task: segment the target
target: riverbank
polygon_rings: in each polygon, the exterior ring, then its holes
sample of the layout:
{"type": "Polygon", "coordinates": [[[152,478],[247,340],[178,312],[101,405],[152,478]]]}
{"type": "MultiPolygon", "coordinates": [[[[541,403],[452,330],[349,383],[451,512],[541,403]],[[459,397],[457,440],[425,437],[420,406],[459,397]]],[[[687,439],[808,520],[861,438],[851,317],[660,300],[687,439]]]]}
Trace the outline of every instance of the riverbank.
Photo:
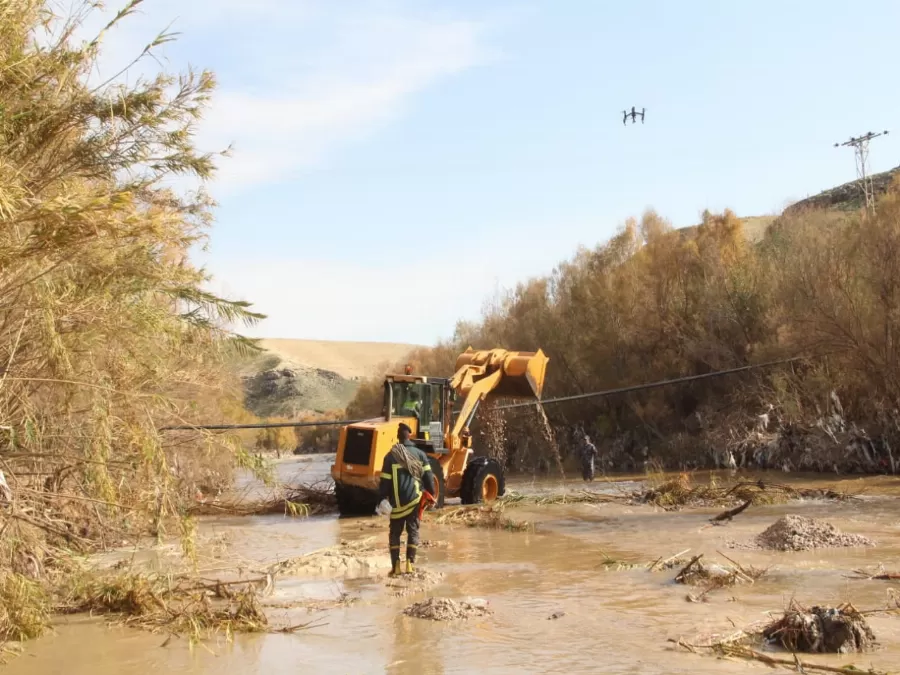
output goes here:
{"type": "MultiPolygon", "coordinates": [[[[72,675],[140,674],[159,668],[183,668],[199,674],[218,672],[290,672],[419,673],[424,658],[436,673],[492,672],[555,673],[603,672],[688,673],[768,672],[765,666],[690,654],[669,642],[748,625],[784,608],[791,595],[806,604],[852,602],[858,607],[883,607],[893,582],[847,579],[849,571],[892,564],[900,552],[900,482],[884,477],[832,480],[778,473],[779,480],[797,487],[830,487],[860,495],[851,501],[802,500],[785,504],[753,506],[724,525],[714,526],[708,520],[722,510],[717,507],[687,508],[671,513],[650,505],[521,503],[513,513],[534,526],[521,532],[437,525],[431,513],[423,524],[422,567],[441,577],[435,585],[399,594],[378,566],[342,569],[296,565],[276,575],[273,591],[261,601],[273,627],[312,622],[316,627],[294,634],[251,634],[210,640],[206,649],[189,649],[187,639],[105,625],[105,618],[58,617],[53,635],[25,645],[25,654],[4,667],[12,675],[65,670],[72,675]],[[824,519],[843,531],[870,537],[877,546],[786,553],[728,548],[729,542],[750,540],[787,513],[824,519]],[[674,584],[675,570],[649,572],[646,563],[685,552],[716,560],[720,551],[746,567],[769,568],[764,579],[708,594],[706,602],[687,602],[685,586],[674,584]],[[427,621],[402,613],[407,607],[431,596],[486,603],[491,613],[456,622],[427,621]]],[[[371,548],[375,559],[386,539],[386,521],[380,518],[340,519],[331,515],[300,519],[267,514],[263,516],[199,518],[197,529],[197,565],[211,576],[240,568],[247,577],[281,563],[350,541],[371,548]]],[[[816,663],[889,669],[900,660],[900,619],[887,615],[869,619],[882,648],[870,654],[845,656],[815,655],[816,663]]],[[[584,489],[582,481],[512,477],[509,486],[519,494],[547,496],[584,489]]],[[[280,478],[319,479],[331,459],[290,459],[276,464],[280,478]]],[[[159,570],[182,555],[176,546],[142,551],[138,557],[159,570]]],[[[639,486],[644,476],[593,484],[592,489],[613,494],[639,486]]],[[[106,566],[134,556],[124,550],[105,554],[106,566]]],[[[237,489],[255,486],[251,480],[242,480],[237,489]]]]}

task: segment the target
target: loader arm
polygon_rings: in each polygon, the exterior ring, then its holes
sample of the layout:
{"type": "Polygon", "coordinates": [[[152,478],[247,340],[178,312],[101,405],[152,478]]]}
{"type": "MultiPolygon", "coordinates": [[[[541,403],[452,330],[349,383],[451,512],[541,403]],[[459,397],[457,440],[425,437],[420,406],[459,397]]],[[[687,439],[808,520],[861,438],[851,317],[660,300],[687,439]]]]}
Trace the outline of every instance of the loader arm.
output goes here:
{"type": "Polygon", "coordinates": [[[447,491],[451,495],[457,493],[460,488],[470,453],[470,438],[463,438],[481,402],[491,395],[520,399],[540,399],[543,387],[547,358],[541,350],[534,352],[513,352],[502,349],[475,351],[470,348],[457,358],[455,373],[449,383],[450,388],[464,400],[457,419],[447,426],[445,443],[450,452],[440,463],[445,467],[447,491]]]}
{"type": "Polygon", "coordinates": [[[448,446],[455,447],[459,445],[459,437],[463,430],[468,427],[479,405],[497,385],[503,376],[503,372],[499,370],[471,384],[468,389],[463,405],[451,431],[448,446]]]}

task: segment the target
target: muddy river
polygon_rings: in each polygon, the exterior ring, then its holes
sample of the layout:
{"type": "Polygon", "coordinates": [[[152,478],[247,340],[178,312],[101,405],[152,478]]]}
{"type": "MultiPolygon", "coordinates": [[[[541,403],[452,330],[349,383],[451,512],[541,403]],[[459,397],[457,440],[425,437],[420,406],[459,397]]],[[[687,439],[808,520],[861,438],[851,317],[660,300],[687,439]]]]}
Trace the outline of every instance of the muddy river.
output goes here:
{"type": "MultiPolygon", "coordinates": [[[[777,475],[776,481],[865,491],[864,498],[850,503],[796,502],[786,505],[753,507],[725,526],[711,528],[708,518],[722,508],[690,509],[669,514],[652,507],[590,504],[515,508],[509,515],[535,522],[534,532],[508,532],[422,523],[422,537],[446,545],[422,550],[420,565],[445,575],[440,583],[423,593],[396,598],[387,587],[386,519],[344,519],[328,516],[299,520],[278,516],[204,519],[200,526],[207,570],[240,562],[250,569],[349,540],[373,536],[384,543],[384,569],[334,578],[278,578],[274,596],[286,606],[298,598],[335,599],[349,593],[357,602],[315,613],[279,608],[270,609],[271,622],[290,624],[317,619],[320,626],[293,634],[244,635],[190,649],[187,640],[106,625],[102,620],[79,617],[59,618],[54,634],[25,646],[25,654],[0,669],[11,675],[60,672],[69,675],[122,675],[171,672],[200,675],[326,673],[420,675],[460,673],[764,673],[772,669],[757,663],[690,654],[667,642],[671,638],[695,639],[699,634],[728,633],[780,611],[793,596],[804,605],[852,603],[859,608],[884,607],[892,586],[900,592],[900,583],[848,579],[851,570],[877,566],[900,567],[900,478],[844,479],[777,475]],[[754,584],[715,591],[706,602],[687,602],[689,588],[672,583],[674,572],[605,570],[604,557],[643,563],[685,551],[716,558],[719,550],[743,564],[771,568],[768,575],[754,584]],[[878,547],[789,553],[726,549],[728,540],[748,540],[786,513],[824,518],[841,530],[870,536],[878,547]],[[403,608],[429,595],[486,600],[494,614],[463,622],[432,622],[402,615],[403,608]]],[[[874,615],[869,621],[882,647],[868,655],[809,657],[816,663],[891,670],[900,667],[900,616],[874,615]]],[[[284,460],[277,468],[282,479],[306,482],[326,474],[331,457],[284,460]]],[[[537,480],[519,477],[508,486],[522,493],[584,488],[580,480],[537,480]]],[[[623,478],[621,482],[594,482],[592,490],[635,489],[641,477],[623,478]]]]}

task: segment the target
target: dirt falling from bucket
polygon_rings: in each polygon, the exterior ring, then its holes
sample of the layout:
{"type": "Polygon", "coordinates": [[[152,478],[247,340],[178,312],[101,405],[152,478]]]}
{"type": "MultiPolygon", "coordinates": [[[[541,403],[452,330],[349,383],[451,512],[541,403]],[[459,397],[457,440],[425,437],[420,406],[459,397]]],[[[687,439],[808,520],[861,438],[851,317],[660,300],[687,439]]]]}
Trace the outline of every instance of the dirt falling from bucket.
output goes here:
{"type": "Polygon", "coordinates": [[[490,457],[497,460],[502,467],[506,468],[508,459],[506,446],[507,442],[507,427],[506,420],[502,412],[497,410],[495,402],[488,400],[482,404],[481,416],[482,428],[481,434],[486,453],[490,457]]]}
{"type": "Polygon", "coordinates": [[[535,407],[540,430],[552,452],[562,480],[565,480],[565,472],[563,466],[558,444],[556,440],[555,435],[547,417],[542,404],[538,402],[535,407]]]}

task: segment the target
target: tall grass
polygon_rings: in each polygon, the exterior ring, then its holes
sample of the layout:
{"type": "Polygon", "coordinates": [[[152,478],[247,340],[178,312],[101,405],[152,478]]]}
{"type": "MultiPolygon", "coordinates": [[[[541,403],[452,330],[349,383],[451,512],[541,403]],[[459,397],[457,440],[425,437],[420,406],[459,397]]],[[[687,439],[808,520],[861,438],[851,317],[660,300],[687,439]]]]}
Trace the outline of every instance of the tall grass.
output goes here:
{"type": "MultiPolygon", "coordinates": [[[[121,78],[96,87],[87,83],[101,56],[104,33],[82,43],[73,38],[97,3],[76,1],[66,17],[53,14],[57,4],[41,0],[0,0],[0,426],[0,466],[9,484],[13,499],[0,505],[0,568],[4,598],[34,596],[27,580],[41,580],[66,550],[88,551],[141,531],[163,532],[199,484],[226,480],[233,462],[253,463],[233,437],[160,435],[156,428],[189,417],[212,419],[241,404],[232,398],[226,363],[233,353],[255,346],[222,328],[229,322],[261,319],[246,303],[219,298],[205,290],[206,273],[190,264],[189,250],[204,243],[214,204],[204,191],[179,193],[165,186],[183,175],[205,180],[213,175],[215,155],[200,152],[193,146],[193,130],[215,87],[212,73],[192,71],[124,84],[121,78]]],[[[0,640],[33,636],[34,619],[18,620],[7,611],[0,616],[0,640]]],[[[131,0],[106,29],[128,19],[141,0],[131,0]]],[[[162,35],[134,56],[144,59],[172,36],[162,35]]]]}

